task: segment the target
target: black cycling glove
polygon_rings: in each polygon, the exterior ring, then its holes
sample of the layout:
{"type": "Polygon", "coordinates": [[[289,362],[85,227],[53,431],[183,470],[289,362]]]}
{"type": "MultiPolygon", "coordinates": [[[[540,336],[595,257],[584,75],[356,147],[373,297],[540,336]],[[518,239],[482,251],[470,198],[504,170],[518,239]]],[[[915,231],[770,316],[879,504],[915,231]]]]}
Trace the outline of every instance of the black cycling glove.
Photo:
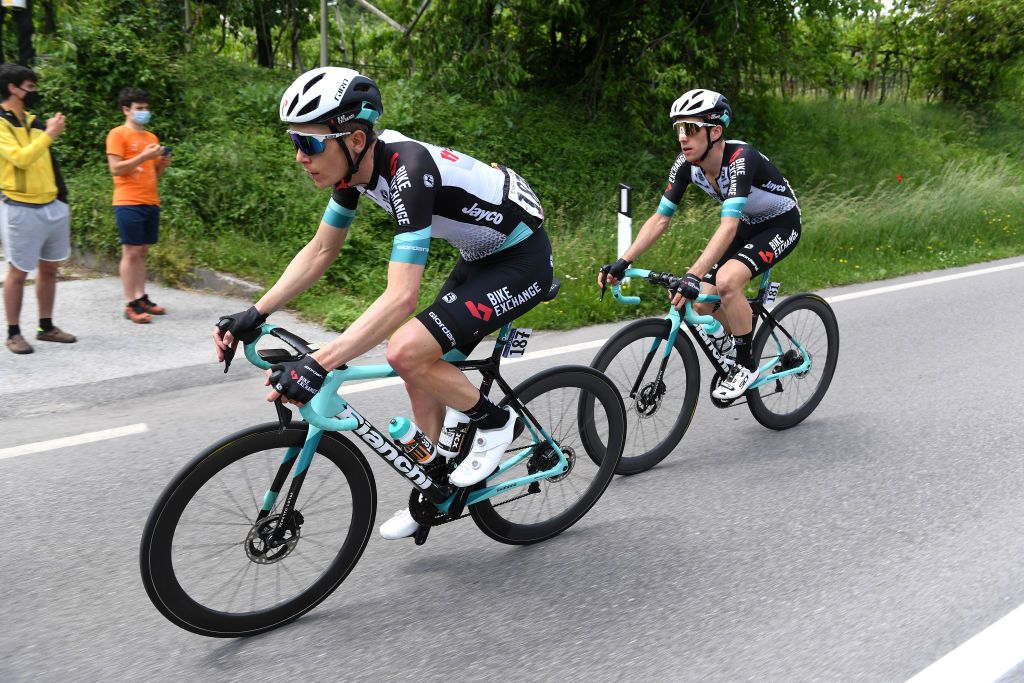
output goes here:
{"type": "Polygon", "coordinates": [[[233,337],[247,344],[257,338],[260,327],[266,320],[268,315],[260,312],[253,306],[244,311],[221,317],[216,326],[224,333],[230,331],[233,337]]]}
{"type": "Polygon", "coordinates": [[[687,273],[684,277],[676,280],[670,291],[673,295],[678,293],[687,299],[695,300],[701,293],[701,278],[692,273],[687,273]]]}
{"type": "Polygon", "coordinates": [[[625,275],[625,271],[631,266],[632,262],[622,258],[620,258],[612,264],[605,264],[600,270],[600,272],[610,275],[616,279],[621,281],[625,275]]]}
{"type": "Polygon", "coordinates": [[[326,370],[310,356],[304,356],[296,360],[278,363],[271,366],[270,385],[280,393],[292,401],[300,403],[308,403],[320,390],[326,375],[326,370]]]}

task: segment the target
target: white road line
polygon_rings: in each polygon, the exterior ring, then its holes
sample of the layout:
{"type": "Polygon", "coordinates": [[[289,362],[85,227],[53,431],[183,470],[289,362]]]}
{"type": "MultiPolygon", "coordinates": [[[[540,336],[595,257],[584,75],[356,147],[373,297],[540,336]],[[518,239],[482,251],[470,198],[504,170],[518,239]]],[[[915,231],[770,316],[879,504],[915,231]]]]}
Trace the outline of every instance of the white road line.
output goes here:
{"type": "Polygon", "coordinates": [[[1024,631],[1024,605],[1022,605],[936,662],[909,679],[907,683],[988,682],[995,681],[1024,661],[1024,640],[1021,636],[1024,631]]]}
{"type": "Polygon", "coordinates": [[[132,425],[86,433],[78,435],[0,449],[0,459],[12,458],[19,456],[74,446],[148,432],[147,424],[142,423],[132,425]]]}
{"type": "Polygon", "coordinates": [[[834,303],[894,292],[918,287],[931,285],[1005,271],[1024,267],[1024,261],[1014,263],[936,277],[894,285],[880,287],[826,298],[829,303],[834,303]]]}

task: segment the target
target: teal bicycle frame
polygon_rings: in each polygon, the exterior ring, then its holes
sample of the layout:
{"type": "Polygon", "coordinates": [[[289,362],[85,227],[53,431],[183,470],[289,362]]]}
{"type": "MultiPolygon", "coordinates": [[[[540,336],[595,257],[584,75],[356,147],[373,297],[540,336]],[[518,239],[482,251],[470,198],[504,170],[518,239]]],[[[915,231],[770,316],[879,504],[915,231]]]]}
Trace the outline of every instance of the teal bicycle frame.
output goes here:
{"type": "MultiPolygon", "coordinates": [[[[351,431],[393,468],[410,482],[443,513],[449,514],[460,492],[466,491],[434,479],[440,468],[422,466],[404,454],[401,449],[354,409],[339,393],[343,383],[359,380],[393,377],[398,375],[388,363],[362,366],[343,366],[327,373],[321,389],[311,401],[300,408],[299,413],[309,425],[303,446],[288,448],[272,485],[265,494],[258,518],[266,517],[274,507],[289,471],[293,471],[293,478],[282,514],[285,519],[291,514],[298,492],[323,433],[327,431],[351,431]]],[[[458,351],[450,352],[443,358],[463,370],[479,370],[485,377],[480,389],[486,396],[493,381],[497,381],[515,410],[523,416],[523,421],[531,436],[531,445],[524,447],[501,463],[493,476],[499,475],[528,458],[541,443],[547,443],[558,456],[557,464],[546,470],[469,492],[456,507],[474,504],[504,492],[564,473],[570,464],[559,446],[539,424],[515,395],[498,371],[502,351],[512,332],[511,324],[506,324],[500,329],[493,353],[488,359],[468,360],[458,351]]],[[[274,325],[265,323],[256,339],[244,346],[245,357],[254,365],[262,369],[270,369],[273,364],[260,357],[256,349],[256,341],[265,335],[275,336],[292,345],[299,339],[274,325]]],[[[472,434],[467,434],[457,461],[465,457],[472,442],[472,434]]],[[[310,352],[308,347],[296,349],[305,353],[310,352]]]]}
{"type": "MultiPolygon", "coordinates": [[[[748,300],[751,305],[755,322],[759,318],[772,323],[771,334],[776,346],[776,353],[759,367],[759,376],[749,389],[754,389],[787,376],[808,372],[811,367],[811,358],[802,345],[775,320],[764,304],[769,287],[771,268],[762,275],[757,296],[748,300]],[[802,356],[802,362],[795,367],[774,371],[785,353],[779,334],[780,329],[802,356]]],[[[711,341],[710,335],[717,331],[721,323],[711,315],[700,315],[692,310],[691,301],[687,300],[682,317],[675,307],[671,306],[666,317],[670,325],[663,354],[663,363],[668,358],[681,326],[684,322],[699,342],[718,374],[723,377],[727,374],[730,366],[711,341]]],[[[641,300],[639,296],[626,296],[621,293],[621,285],[615,283],[612,287],[613,298],[623,304],[638,304],[641,300]]],[[[625,271],[625,277],[649,279],[653,271],[636,268],[630,268],[625,271]]],[[[720,297],[716,295],[700,294],[693,303],[720,303],[720,297]]],[[[663,339],[656,338],[647,354],[649,359],[657,350],[663,339]]]]}

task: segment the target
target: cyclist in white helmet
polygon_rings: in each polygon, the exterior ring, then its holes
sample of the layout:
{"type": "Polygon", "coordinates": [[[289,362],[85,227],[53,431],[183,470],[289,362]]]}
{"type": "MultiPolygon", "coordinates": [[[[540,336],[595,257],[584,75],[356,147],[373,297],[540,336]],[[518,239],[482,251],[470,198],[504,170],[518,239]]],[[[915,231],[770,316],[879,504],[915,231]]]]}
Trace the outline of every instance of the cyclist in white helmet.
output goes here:
{"type": "MultiPolygon", "coordinates": [[[[441,358],[463,359],[484,336],[538,304],[548,292],[554,275],[551,248],[543,227],[543,209],[528,183],[509,168],[484,164],[463,153],[419,142],[387,129],[378,133],[374,126],[383,112],[380,90],[372,80],[349,68],[323,67],[301,74],[283,94],[279,118],[288,125],[297,160],[316,187],[334,190],[318,228],[309,243],[297,253],[275,285],[251,309],[229,316],[230,330],[223,334],[215,326],[214,337],[219,360],[238,337],[259,327],[266,317],[315,284],[337,257],[354,219],[359,198],[364,195],[392,215],[396,226],[385,290],[341,335],[309,357],[273,366],[266,383],[273,386],[268,401],[282,396],[298,405],[307,402],[320,390],[326,372],[360,356],[390,337],[386,358],[406,383],[417,425],[436,443],[447,405],[474,419],[478,428],[471,453],[448,477],[456,486],[470,486],[490,476],[513,437],[516,415],[493,404],[456,368],[441,358]],[[459,261],[433,303],[412,319],[432,238],[441,238],[460,250],[459,261]]],[[[381,526],[381,534],[389,540],[413,535],[419,525],[405,508],[381,526]]]]}
{"type": "MultiPolygon", "coordinates": [[[[672,304],[681,309],[687,299],[694,299],[702,292],[721,296],[721,309],[716,314],[731,334],[723,348],[733,345],[737,359],[729,374],[712,393],[717,399],[730,400],[743,395],[758,376],[758,364],[751,356],[752,312],[743,291],[748,281],[787,256],[797,245],[801,232],[800,210],[792,188],[772,162],[747,142],[724,139],[725,129],[733,120],[732,107],[723,95],[706,89],[695,89],[684,94],[671,105],[670,118],[681,149],[669,173],[667,186],[657,211],[646,221],[634,241],[619,260],[600,269],[598,284],[619,282],[627,268],[649,248],[667,228],[687,186],[693,183],[722,204],[719,226],[696,261],[687,269],[685,278],[672,294],[672,304]]],[[[700,303],[694,307],[700,314],[712,313],[713,305],[700,303]]]]}

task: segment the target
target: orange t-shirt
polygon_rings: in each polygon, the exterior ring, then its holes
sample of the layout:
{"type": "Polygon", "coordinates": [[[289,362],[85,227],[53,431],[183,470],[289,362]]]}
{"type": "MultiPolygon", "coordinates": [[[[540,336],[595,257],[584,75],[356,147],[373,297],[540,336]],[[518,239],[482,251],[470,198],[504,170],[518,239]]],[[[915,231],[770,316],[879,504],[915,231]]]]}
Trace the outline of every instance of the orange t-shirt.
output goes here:
{"type": "MultiPolygon", "coordinates": [[[[114,182],[113,205],[160,205],[157,187],[156,160],[148,160],[138,165],[127,175],[113,177],[114,182]]],[[[141,153],[148,144],[159,142],[157,136],[148,131],[136,131],[124,124],[112,129],[108,134],[106,141],[106,153],[119,156],[126,161],[141,153]]]]}

